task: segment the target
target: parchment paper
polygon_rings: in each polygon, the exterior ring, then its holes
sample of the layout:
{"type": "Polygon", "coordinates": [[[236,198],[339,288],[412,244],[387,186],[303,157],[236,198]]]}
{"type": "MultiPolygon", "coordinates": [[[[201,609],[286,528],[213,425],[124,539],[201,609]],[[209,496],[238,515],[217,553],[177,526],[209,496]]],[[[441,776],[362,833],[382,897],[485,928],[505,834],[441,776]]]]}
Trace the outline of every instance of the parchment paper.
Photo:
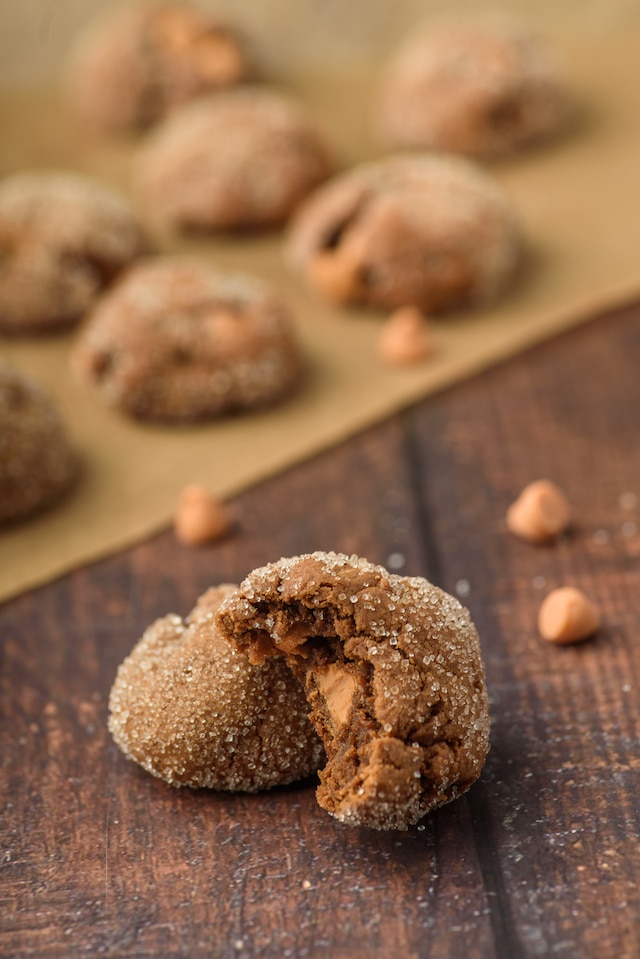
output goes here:
{"type": "MultiPolygon", "coordinates": [[[[492,310],[449,317],[437,323],[438,354],[419,367],[400,370],[386,367],[376,356],[375,344],[382,316],[370,311],[329,308],[308,292],[282,262],[280,235],[172,244],[164,248],[196,251],[218,264],[263,275],[279,286],[295,312],[311,364],[310,385],[291,402],[267,413],[248,415],[193,428],[163,428],[140,425],[102,407],[94,397],[71,381],[66,364],[71,336],[26,341],[0,340],[0,354],[45,384],[56,397],[83,462],[83,474],[74,494],[53,510],[0,531],[0,600],[47,581],[74,567],[138,541],[169,524],[179,492],[187,482],[202,482],[225,498],[337,442],[414,401],[640,293],[640,37],[607,34],[597,38],[556,39],[581,107],[581,119],[569,136],[549,146],[492,168],[520,212],[530,243],[529,264],[510,293],[492,310]]],[[[131,147],[89,141],[59,109],[52,92],[6,96],[0,104],[0,173],[26,167],[71,167],[96,173],[115,183],[126,184],[131,147]]],[[[300,78],[295,89],[338,142],[345,163],[381,153],[367,136],[367,96],[376,69],[365,64],[346,73],[300,78]]]]}

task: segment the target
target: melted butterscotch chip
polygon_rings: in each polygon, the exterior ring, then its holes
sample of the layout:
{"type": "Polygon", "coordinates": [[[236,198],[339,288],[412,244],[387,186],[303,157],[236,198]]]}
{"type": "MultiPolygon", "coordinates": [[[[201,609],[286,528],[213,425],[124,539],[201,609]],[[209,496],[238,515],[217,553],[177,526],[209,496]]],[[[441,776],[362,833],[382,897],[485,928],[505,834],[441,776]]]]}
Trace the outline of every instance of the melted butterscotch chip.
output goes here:
{"type": "Polygon", "coordinates": [[[178,106],[201,95],[233,86],[247,78],[251,71],[245,47],[234,29],[210,13],[189,4],[167,3],[153,6],[128,5],[106,19],[100,19],[78,38],[70,62],[67,80],[67,95],[79,116],[94,127],[107,132],[139,131],[155,123],[178,106]]]}
{"type": "Polygon", "coordinates": [[[436,313],[491,300],[504,290],[512,278],[523,253],[520,231],[506,196],[488,176],[470,162],[450,156],[397,156],[359,166],[319,187],[300,207],[293,219],[288,246],[289,260],[302,272],[311,286],[328,298],[342,303],[360,303],[391,309],[411,304],[427,313],[436,313]]]}
{"type": "Polygon", "coordinates": [[[201,99],[183,108],[165,121],[151,136],[139,155],[135,173],[137,190],[151,217],[162,225],[186,230],[211,231],[272,227],[283,223],[302,199],[332,172],[334,164],[324,140],[302,108],[288,98],[272,91],[256,87],[248,87],[201,99]]]}
{"type": "Polygon", "coordinates": [[[18,335],[56,331],[76,324],[98,296],[124,268],[140,255],[145,244],[140,228],[126,199],[110,187],[78,174],[54,172],[25,172],[8,177],[0,183],[0,332],[18,335]]]}
{"type": "Polygon", "coordinates": [[[413,36],[391,62],[382,80],[375,108],[377,125],[386,141],[394,147],[431,149],[483,157],[500,155],[524,148],[555,135],[567,125],[570,113],[565,85],[552,51],[544,39],[513,24],[514,23],[466,23],[439,25],[413,36]]]}
{"type": "Polygon", "coordinates": [[[54,503],[70,486],[78,472],[77,458],[70,445],[63,425],[50,397],[41,388],[0,359],[0,522],[23,518],[54,503]]]}
{"type": "Polygon", "coordinates": [[[283,662],[275,659],[257,666],[222,640],[213,617],[220,603],[234,592],[234,586],[222,585],[205,592],[186,621],[175,615],[164,616],[152,625],[119,668],[109,699],[109,729],[122,752],[149,772],[175,786],[206,787],[223,791],[256,791],[291,782],[315,773],[322,760],[322,746],[307,717],[307,705],[301,686],[283,662]]]}
{"type": "Polygon", "coordinates": [[[300,384],[304,373],[304,363],[288,308],[267,284],[252,277],[217,272],[198,260],[179,257],[162,257],[136,266],[101,300],[87,320],[72,353],[72,366],[80,379],[91,386],[106,403],[139,418],[171,422],[193,421],[271,405],[287,396],[300,384]]]}
{"type": "Polygon", "coordinates": [[[215,619],[223,637],[257,664],[283,658],[304,684],[313,722],[323,740],[328,759],[317,795],[319,804],[342,822],[382,829],[404,829],[418,821],[425,813],[465,792],[479,776],[489,745],[488,699],[478,637],[468,612],[457,600],[423,579],[396,576],[357,557],[321,552],[278,561],[253,572],[221,606],[215,619]]]}

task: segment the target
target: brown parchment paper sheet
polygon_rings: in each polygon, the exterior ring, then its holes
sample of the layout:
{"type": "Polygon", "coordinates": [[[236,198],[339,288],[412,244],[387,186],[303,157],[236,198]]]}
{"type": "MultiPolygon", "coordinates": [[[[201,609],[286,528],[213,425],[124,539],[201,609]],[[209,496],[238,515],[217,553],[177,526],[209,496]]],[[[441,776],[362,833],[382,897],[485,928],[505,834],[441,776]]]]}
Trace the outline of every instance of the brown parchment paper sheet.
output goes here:
{"type": "MultiPolygon", "coordinates": [[[[0,340],[0,354],[46,385],[56,397],[83,462],[83,474],[74,494],[52,511],[0,531],[0,600],[45,582],[75,567],[138,541],[169,524],[179,492],[187,482],[202,482],[225,498],[337,442],[414,401],[640,293],[640,35],[555,38],[581,106],[581,121],[563,141],[492,168],[520,211],[531,249],[530,263],[511,292],[492,309],[450,317],[437,323],[438,355],[417,368],[387,369],[375,355],[381,314],[336,309],[316,300],[282,262],[280,235],[220,241],[190,241],[164,247],[195,251],[216,263],[265,276],[280,287],[295,312],[311,364],[310,385],[291,402],[271,411],[190,428],[164,428],[140,425],[104,408],[70,379],[66,363],[71,336],[30,341],[0,340]]],[[[0,103],[0,173],[25,167],[69,167],[87,170],[123,185],[127,184],[131,147],[89,141],[58,108],[54,93],[6,95],[0,103]]],[[[336,74],[299,79],[296,90],[338,143],[345,163],[380,153],[367,135],[367,97],[376,70],[366,65],[336,74]]]]}

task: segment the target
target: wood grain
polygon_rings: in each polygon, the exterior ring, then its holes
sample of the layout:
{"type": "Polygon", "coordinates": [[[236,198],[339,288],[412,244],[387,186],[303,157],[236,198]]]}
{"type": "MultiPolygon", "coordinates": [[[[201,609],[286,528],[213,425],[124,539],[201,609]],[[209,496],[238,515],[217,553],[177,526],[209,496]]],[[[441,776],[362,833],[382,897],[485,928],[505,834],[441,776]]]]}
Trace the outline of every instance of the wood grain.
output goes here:
{"type": "Polygon", "coordinates": [[[437,959],[510,959],[543,956],[631,959],[640,955],[640,770],[638,705],[640,697],[640,506],[640,306],[618,312],[475,379],[245,494],[234,503],[238,533],[222,544],[197,551],[178,546],[170,532],[0,608],[2,647],[2,842],[0,886],[0,955],[8,957],[128,956],[145,957],[433,957],[437,959]],[[237,581],[255,566],[281,556],[316,549],[338,549],[432,578],[469,604],[482,637],[492,701],[493,747],[481,779],[466,797],[436,812],[407,834],[381,834],[341,826],[316,807],[312,781],[254,797],[175,790],[126,762],[106,733],[106,700],[117,666],[152,618],[171,610],[185,614],[201,591],[214,582],[237,581]],[[547,475],[565,487],[576,509],[575,532],[553,548],[536,548],[508,536],[503,519],[506,507],[526,482],[547,475]],[[605,625],[597,640],[560,650],[537,639],[534,617],[546,591],[565,582],[583,587],[602,609],[605,625]]]}

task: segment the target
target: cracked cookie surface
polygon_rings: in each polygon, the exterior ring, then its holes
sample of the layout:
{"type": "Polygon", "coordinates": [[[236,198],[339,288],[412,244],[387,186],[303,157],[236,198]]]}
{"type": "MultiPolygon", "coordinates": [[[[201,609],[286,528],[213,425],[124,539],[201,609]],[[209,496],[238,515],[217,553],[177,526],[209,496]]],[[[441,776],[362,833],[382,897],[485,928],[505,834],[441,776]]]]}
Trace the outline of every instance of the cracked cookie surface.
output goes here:
{"type": "Polygon", "coordinates": [[[254,792],[295,781],[315,773],[323,758],[322,746],[307,716],[307,704],[300,684],[282,661],[273,659],[263,665],[255,665],[221,639],[213,618],[220,603],[236,590],[234,586],[224,585],[207,590],[186,620],[172,614],[154,622],[119,668],[109,699],[109,729],[122,752],[149,772],[175,786],[206,787],[222,791],[254,792]]]}
{"type": "Polygon", "coordinates": [[[169,422],[194,421],[273,404],[294,390],[304,376],[304,363],[289,312],[278,296],[265,283],[253,277],[215,272],[207,263],[184,257],[162,257],[137,265],[101,301],[89,317],[72,352],[72,366],[80,378],[94,388],[106,403],[139,418],[169,422]]]}
{"type": "Polygon", "coordinates": [[[25,172],[8,177],[0,183],[0,332],[17,335],[57,331],[75,325],[106,286],[143,251],[144,239],[129,203],[118,191],[82,175],[53,172],[25,172]]]}
{"type": "Polygon", "coordinates": [[[222,636],[256,663],[266,662],[282,656],[303,683],[311,709],[310,717],[324,742],[328,763],[320,773],[319,804],[342,822],[382,829],[405,829],[434,808],[464,793],[478,777],[489,747],[488,699],[478,637],[467,610],[454,598],[423,579],[397,576],[362,559],[331,553],[315,553],[278,561],[252,572],[218,610],[217,621],[222,636]]]}
{"type": "Polygon", "coordinates": [[[343,303],[360,303],[383,308],[414,306],[432,314],[492,300],[508,285],[523,255],[519,225],[505,195],[493,180],[473,164],[457,157],[396,155],[374,163],[363,164],[321,186],[303,203],[293,220],[288,241],[288,257],[314,288],[330,299],[343,303]]]}

